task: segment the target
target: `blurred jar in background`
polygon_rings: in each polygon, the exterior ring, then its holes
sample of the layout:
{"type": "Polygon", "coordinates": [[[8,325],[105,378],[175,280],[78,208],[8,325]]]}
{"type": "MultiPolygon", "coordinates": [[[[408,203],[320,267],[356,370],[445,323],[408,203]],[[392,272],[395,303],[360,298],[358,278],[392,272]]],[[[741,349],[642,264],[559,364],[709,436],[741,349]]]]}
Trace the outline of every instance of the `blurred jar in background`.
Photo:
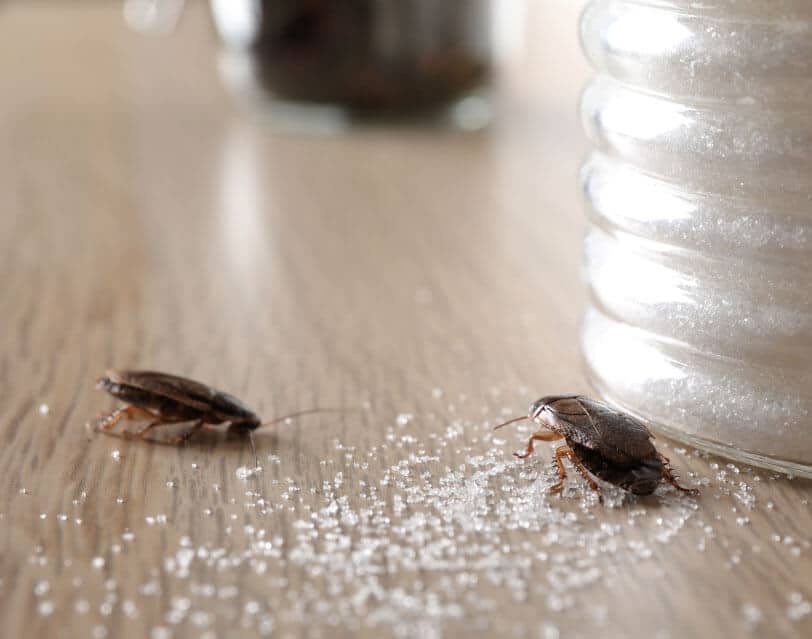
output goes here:
{"type": "Polygon", "coordinates": [[[226,84],[238,94],[259,103],[273,118],[317,128],[345,124],[351,121],[398,118],[440,118],[466,129],[482,128],[491,117],[487,88],[493,69],[492,6],[489,0],[234,0],[211,0],[212,18],[225,46],[220,66],[226,84]]]}

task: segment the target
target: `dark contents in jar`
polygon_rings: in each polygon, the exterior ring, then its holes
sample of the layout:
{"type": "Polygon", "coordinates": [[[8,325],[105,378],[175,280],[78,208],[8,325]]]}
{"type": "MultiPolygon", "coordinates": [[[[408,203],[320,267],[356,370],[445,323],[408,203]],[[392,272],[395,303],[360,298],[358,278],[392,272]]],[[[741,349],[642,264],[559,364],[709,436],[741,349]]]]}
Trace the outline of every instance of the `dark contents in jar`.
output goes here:
{"type": "Polygon", "coordinates": [[[258,82],[277,97],[298,101],[341,104],[355,110],[371,112],[414,111],[439,107],[469,93],[486,82],[490,72],[490,17],[489,0],[262,0],[259,29],[251,50],[258,82]]]}

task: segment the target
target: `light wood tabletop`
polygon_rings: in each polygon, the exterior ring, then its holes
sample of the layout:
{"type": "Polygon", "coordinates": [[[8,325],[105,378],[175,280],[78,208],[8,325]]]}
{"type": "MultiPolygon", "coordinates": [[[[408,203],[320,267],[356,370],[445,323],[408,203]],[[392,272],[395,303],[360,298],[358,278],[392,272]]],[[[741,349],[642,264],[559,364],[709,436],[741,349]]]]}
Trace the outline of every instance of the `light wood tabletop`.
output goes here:
{"type": "Polygon", "coordinates": [[[376,126],[329,137],[276,132],[226,91],[218,74],[218,48],[204,4],[193,3],[172,35],[158,39],[127,30],[119,3],[5,3],[0,12],[0,438],[0,635],[5,637],[180,638],[384,636],[407,637],[797,637],[812,637],[812,483],[733,464],[657,438],[684,481],[703,489],[697,499],[664,488],[651,498],[630,499],[608,488],[604,507],[574,472],[560,497],[546,494],[556,480],[550,444],[523,462],[510,455],[527,441],[527,424],[493,433],[496,422],[522,413],[536,396],[588,391],[578,354],[578,322],[585,297],[579,266],[584,221],[577,186],[577,168],[586,151],[574,106],[589,72],[578,51],[574,2],[535,2],[517,22],[525,43],[505,51],[497,95],[498,117],[488,130],[469,134],[428,128],[376,126]],[[212,429],[178,447],[103,436],[85,426],[118,404],[94,385],[109,368],[150,368],[193,377],[238,396],[265,419],[312,407],[346,408],[344,413],[306,416],[256,433],[259,473],[246,438],[212,429]]]}

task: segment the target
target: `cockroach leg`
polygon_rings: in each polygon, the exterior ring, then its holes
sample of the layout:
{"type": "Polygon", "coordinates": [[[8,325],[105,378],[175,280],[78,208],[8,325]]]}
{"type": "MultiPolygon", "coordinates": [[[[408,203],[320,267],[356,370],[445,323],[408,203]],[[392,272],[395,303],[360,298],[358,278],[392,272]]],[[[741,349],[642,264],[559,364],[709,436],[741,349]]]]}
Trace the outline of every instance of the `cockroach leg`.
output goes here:
{"type": "Polygon", "coordinates": [[[549,494],[554,494],[559,492],[563,489],[564,483],[567,478],[567,473],[562,460],[563,457],[568,457],[571,450],[565,445],[555,450],[555,463],[556,461],[560,481],[549,489],[549,494]]]}
{"type": "Polygon", "coordinates": [[[515,457],[522,459],[529,457],[534,452],[534,441],[554,441],[562,438],[563,436],[557,433],[544,431],[537,431],[531,435],[528,441],[527,448],[524,454],[513,453],[515,457]]]}
{"type": "Polygon", "coordinates": [[[155,415],[147,410],[134,406],[130,405],[115,410],[97,420],[96,425],[97,430],[104,431],[108,431],[115,427],[121,419],[133,420],[138,415],[144,416],[150,419],[154,419],[155,415]]]}
{"type": "Polygon", "coordinates": [[[590,475],[589,472],[577,456],[571,449],[567,447],[564,454],[573,464],[582,476],[587,482],[591,489],[596,492],[600,503],[603,504],[603,499],[602,492],[600,488],[590,475]]]}
{"type": "Polygon", "coordinates": [[[678,479],[674,476],[670,470],[664,467],[663,472],[663,477],[667,482],[673,486],[678,490],[686,494],[693,496],[699,495],[699,491],[696,489],[687,488],[682,486],[678,483],[678,479]]]}
{"type": "Polygon", "coordinates": [[[596,492],[600,503],[603,504],[603,497],[600,488],[596,482],[592,479],[587,470],[580,461],[577,456],[567,445],[558,448],[555,452],[555,459],[558,469],[560,481],[548,490],[551,495],[560,492],[563,488],[567,475],[563,462],[563,458],[569,459],[587,482],[592,490],[596,492]]]}
{"type": "Polygon", "coordinates": [[[182,419],[163,417],[156,419],[154,414],[149,414],[154,420],[138,431],[130,432],[125,431],[121,434],[126,438],[139,438],[144,439],[146,434],[150,432],[154,428],[161,426],[179,423],[184,421],[188,421],[188,419],[182,419]]]}
{"type": "Polygon", "coordinates": [[[678,483],[678,479],[671,467],[669,459],[660,453],[657,453],[658,457],[663,465],[662,477],[670,484],[680,491],[689,495],[694,496],[699,495],[699,491],[696,489],[685,488],[678,483]]]}
{"type": "Polygon", "coordinates": [[[190,437],[201,429],[204,425],[204,420],[199,420],[194,423],[192,427],[180,436],[166,440],[164,443],[172,445],[179,445],[185,443],[190,437]]]}

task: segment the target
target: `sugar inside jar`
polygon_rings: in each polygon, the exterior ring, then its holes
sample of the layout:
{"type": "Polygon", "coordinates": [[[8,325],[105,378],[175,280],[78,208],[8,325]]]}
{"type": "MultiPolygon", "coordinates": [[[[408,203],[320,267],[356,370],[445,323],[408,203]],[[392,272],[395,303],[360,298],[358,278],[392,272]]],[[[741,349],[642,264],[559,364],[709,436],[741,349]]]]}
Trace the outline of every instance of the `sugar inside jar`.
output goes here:
{"type": "Polygon", "coordinates": [[[585,267],[591,300],[583,320],[582,351],[594,386],[611,401],[653,422],[661,430],[696,445],[767,467],[812,476],[812,122],[808,103],[812,90],[812,4],[806,0],[594,0],[580,22],[583,46],[597,73],[584,92],[581,107],[584,126],[594,149],[581,174],[590,225],[585,242],[585,267]]]}

